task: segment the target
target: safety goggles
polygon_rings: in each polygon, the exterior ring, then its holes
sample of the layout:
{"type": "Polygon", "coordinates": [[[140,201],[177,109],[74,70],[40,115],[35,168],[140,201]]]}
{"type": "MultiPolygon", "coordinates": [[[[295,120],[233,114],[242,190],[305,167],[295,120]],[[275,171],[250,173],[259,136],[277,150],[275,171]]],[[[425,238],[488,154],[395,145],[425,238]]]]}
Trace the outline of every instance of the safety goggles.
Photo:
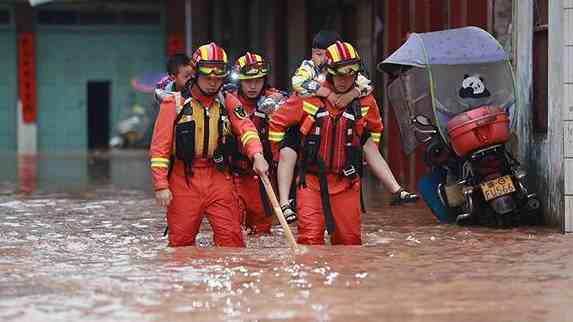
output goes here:
{"type": "Polygon", "coordinates": [[[344,76],[355,75],[361,71],[361,66],[358,64],[346,64],[348,65],[336,66],[337,65],[331,66],[327,66],[327,72],[332,75],[339,76],[344,76]]]}
{"type": "Polygon", "coordinates": [[[239,75],[245,77],[249,78],[250,77],[260,77],[268,75],[270,72],[270,65],[267,63],[260,63],[258,64],[253,64],[247,65],[239,69],[239,75]]]}
{"type": "Polygon", "coordinates": [[[226,77],[229,73],[228,69],[227,69],[226,65],[222,64],[199,64],[197,68],[198,73],[202,75],[207,76],[222,77],[220,78],[226,77]]]}

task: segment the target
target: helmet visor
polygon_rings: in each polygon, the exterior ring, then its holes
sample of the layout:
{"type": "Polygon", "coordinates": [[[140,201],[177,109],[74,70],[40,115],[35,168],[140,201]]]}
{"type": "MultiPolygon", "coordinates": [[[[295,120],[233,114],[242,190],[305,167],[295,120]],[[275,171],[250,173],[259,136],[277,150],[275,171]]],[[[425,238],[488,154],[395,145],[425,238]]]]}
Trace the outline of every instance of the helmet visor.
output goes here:
{"type": "Polygon", "coordinates": [[[205,76],[224,77],[228,76],[229,72],[226,65],[221,63],[217,64],[209,63],[205,64],[199,63],[197,69],[198,73],[205,76]]]}
{"type": "Polygon", "coordinates": [[[358,64],[348,64],[350,65],[335,66],[337,65],[331,66],[327,66],[327,70],[331,75],[340,76],[355,75],[361,71],[361,66],[358,64]]]}
{"type": "Polygon", "coordinates": [[[259,63],[257,64],[253,64],[247,65],[239,69],[239,78],[242,79],[247,79],[254,78],[263,77],[269,74],[270,72],[270,65],[267,63],[259,63]]]}

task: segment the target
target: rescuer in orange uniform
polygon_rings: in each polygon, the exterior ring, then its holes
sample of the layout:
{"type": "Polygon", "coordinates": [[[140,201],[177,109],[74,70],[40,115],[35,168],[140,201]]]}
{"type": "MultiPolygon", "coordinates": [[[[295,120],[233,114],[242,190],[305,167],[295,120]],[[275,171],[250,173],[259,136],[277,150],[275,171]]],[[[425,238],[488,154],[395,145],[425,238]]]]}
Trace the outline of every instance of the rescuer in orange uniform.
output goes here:
{"type": "MultiPolygon", "coordinates": [[[[288,128],[299,124],[303,142],[299,152],[299,186],[297,190],[298,242],[302,244],[323,244],[325,226],[330,235],[332,244],[361,245],[360,203],[360,179],[363,157],[376,177],[380,179],[392,175],[378,149],[383,126],[378,107],[372,94],[354,100],[346,106],[338,107],[325,98],[315,96],[299,98],[293,96],[270,118],[269,135],[275,157],[288,128]]],[[[355,88],[357,78],[362,66],[357,51],[349,43],[338,41],[327,48],[327,75],[323,85],[336,94],[343,94],[355,88]]]]}
{"type": "MultiPolygon", "coordinates": [[[[235,93],[244,108],[247,115],[257,129],[263,145],[263,153],[268,162],[272,162],[272,157],[268,135],[268,120],[270,116],[286,98],[284,94],[269,85],[268,78],[270,71],[270,65],[258,54],[248,52],[236,60],[235,71],[238,75],[239,85],[238,89],[235,93]]],[[[272,211],[264,187],[252,169],[251,161],[240,154],[234,162],[235,184],[241,205],[245,213],[245,222],[252,235],[270,234],[272,222],[272,211]]]]}
{"type": "Polygon", "coordinates": [[[200,47],[193,54],[191,63],[195,74],[188,89],[164,99],[155,125],[150,151],[152,176],[158,204],[167,207],[167,221],[169,229],[169,245],[173,247],[193,245],[203,218],[206,214],[214,234],[215,246],[244,247],[239,211],[230,173],[226,170],[233,148],[237,146],[235,139],[240,141],[248,158],[253,162],[253,171],[260,175],[267,175],[268,165],[263,156],[261,143],[253,123],[247,118],[244,110],[237,98],[230,94],[223,96],[220,91],[224,79],[228,74],[227,56],[224,50],[215,44],[211,43],[200,47]]]}
{"type": "MultiPolygon", "coordinates": [[[[343,93],[333,91],[328,87],[323,85],[327,75],[326,65],[327,61],[326,49],[331,45],[341,40],[339,34],[330,30],[323,30],[315,35],[312,44],[312,55],[311,60],[304,60],[298,68],[291,79],[291,85],[295,94],[302,97],[318,96],[327,100],[336,107],[344,107],[354,100],[370,95],[373,91],[372,82],[362,73],[358,72],[353,88],[343,93]]],[[[294,176],[298,145],[300,138],[299,131],[295,128],[291,128],[287,133],[280,149],[280,164],[277,170],[277,176],[283,179],[278,181],[285,183],[278,186],[280,203],[284,214],[296,218],[294,200],[290,199],[292,191],[289,183],[294,176]]],[[[381,180],[385,188],[392,193],[391,205],[414,202],[418,199],[417,195],[410,193],[401,187],[389,168],[385,172],[389,175],[381,180]]]]}

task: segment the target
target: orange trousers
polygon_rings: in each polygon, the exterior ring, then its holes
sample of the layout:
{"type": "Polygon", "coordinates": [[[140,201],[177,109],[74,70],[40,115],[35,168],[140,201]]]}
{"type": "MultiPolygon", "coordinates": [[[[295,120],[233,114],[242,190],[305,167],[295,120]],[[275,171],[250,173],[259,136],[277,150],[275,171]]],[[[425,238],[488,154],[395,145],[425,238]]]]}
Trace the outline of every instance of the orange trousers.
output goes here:
{"type": "Polygon", "coordinates": [[[250,229],[252,233],[256,235],[261,234],[270,234],[272,223],[272,216],[267,216],[261,199],[260,186],[259,179],[253,175],[244,175],[242,176],[235,176],[235,185],[239,200],[240,205],[244,213],[246,226],[250,229]]]}
{"type": "Polygon", "coordinates": [[[176,163],[170,178],[169,183],[173,198],[167,209],[167,219],[169,230],[169,246],[174,247],[195,245],[195,240],[203,218],[206,216],[213,231],[215,245],[225,247],[245,247],[243,238],[239,210],[231,176],[226,172],[222,172],[209,164],[193,165],[193,175],[188,177],[188,186],[186,181],[182,164],[176,163]]]}
{"type": "MultiPolygon", "coordinates": [[[[330,201],[335,228],[334,232],[331,237],[331,245],[361,245],[360,196],[360,182],[355,182],[342,191],[335,189],[334,193],[330,193],[330,201]]],[[[324,245],[324,235],[326,227],[321,198],[319,190],[308,187],[297,189],[298,234],[298,243],[310,245],[324,245]]]]}

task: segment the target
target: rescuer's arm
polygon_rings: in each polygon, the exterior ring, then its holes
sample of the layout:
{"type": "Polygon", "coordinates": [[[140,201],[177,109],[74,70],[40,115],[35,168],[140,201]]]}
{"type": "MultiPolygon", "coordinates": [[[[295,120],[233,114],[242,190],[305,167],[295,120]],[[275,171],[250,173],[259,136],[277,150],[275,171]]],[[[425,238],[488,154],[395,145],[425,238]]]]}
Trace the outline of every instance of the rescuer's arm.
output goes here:
{"type": "Polygon", "coordinates": [[[246,113],[241,105],[239,100],[231,94],[227,94],[225,100],[225,106],[226,106],[232,131],[235,136],[240,139],[243,150],[248,157],[253,161],[253,170],[259,175],[267,175],[269,166],[263,155],[263,151],[261,141],[258,135],[258,132],[255,126],[252,122],[246,115],[246,113]]]}
{"type": "Polygon", "coordinates": [[[151,170],[153,185],[156,192],[156,197],[157,203],[161,206],[167,206],[171,199],[171,194],[169,188],[168,177],[169,167],[171,166],[170,161],[173,143],[173,129],[176,113],[175,100],[173,96],[168,96],[162,101],[158,115],[155,124],[149,151],[151,166],[151,170]]]}

